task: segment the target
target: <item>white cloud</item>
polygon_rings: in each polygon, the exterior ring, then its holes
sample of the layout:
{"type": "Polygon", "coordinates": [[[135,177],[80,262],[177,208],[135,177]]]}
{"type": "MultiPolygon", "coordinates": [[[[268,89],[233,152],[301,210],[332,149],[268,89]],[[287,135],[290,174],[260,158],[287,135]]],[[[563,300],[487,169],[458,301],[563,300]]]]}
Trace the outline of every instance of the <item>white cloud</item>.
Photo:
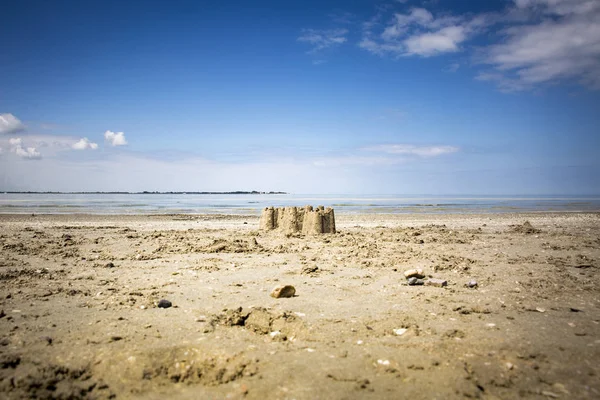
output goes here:
{"type": "Polygon", "coordinates": [[[11,151],[17,155],[22,158],[27,159],[37,160],[42,158],[40,154],[35,147],[26,147],[28,148],[23,147],[22,138],[10,138],[9,142],[11,146],[11,151]]]}
{"type": "MultiPolygon", "coordinates": [[[[423,8],[413,8],[404,13],[397,13],[385,23],[381,12],[363,25],[363,36],[357,46],[379,56],[414,56],[427,57],[464,51],[466,42],[485,32],[488,43],[477,48],[475,65],[486,66],[476,74],[477,80],[494,82],[501,91],[515,91],[532,89],[540,85],[568,81],[576,81],[587,88],[600,90],[600,0],[513,0],[512,5],[503,11],[495,13],[454,15],[436,15],[423,8]]],[[[457,67],[452,67],[447,71],[455,71],[457,67]]]]}
{"type": "Polygon", "coordinates": [[[321,50],[340,45],[346,42],[347,40],[346,36],[348,32],[348,29],[343,28],[339,29],[323,30],[307,29],[303,30],[302,35],[296,39],[297,41],[311,44],[312,48],[308,53],[315,53],[321,50]]]}
{"type": "Polygon", "coordinates": [[[98,144],[89,141],[88,138],[84,137],[72,145],[72,148],[76,150],[80,150],[91,149],[93,150],[98,148],[98,144]]]}
{"type": "Polygon", "coordinates": [[[120,146],[127,145],[127,141],[126,140],[123,132],[117,132],[117,133],[110,131],[106,131],[104,135],[106,141],[112,146],[120,146]]]}
{"type": "Polygon", "coordinates": [[[481,16],[469,19],[464,17],[446,16],[435,17],[431,12],[423,8],[412,8],[408,14],[396,13],[393,18],[383,29],[379,34],[372,30],[378,25],[372,21],[365,26],[362,39],[359,43],[359,47],[378,55],[390,54],[397,56],[407,56],[414,55],[427,57],[439,54],[461,51],[460,45],[474,34],[485,22],[485,17],[481,16]]]}
{"type": "Polygon", "coordinates": [[[422,157],[434,157],[446,154],[454,153],[459,151],[459,147],[445,145],[441,146],[419,146],[404,144],[386,144],[373,146],[362,149],[368,151],[381,152],[391,154],[395,154],[414,155],[422,157]]]}
{"type": "Polygon", "coordinates": [[[516,6],[523,11],[529,13],[529,22],[509,27],[503,30],[503,41],[483,49],[482,63],[491,65],[494,70],[481,72],[477,79],[495,81],[502,90],[511,91],[528,89],[540,84],[557,82],[563,80],[573,79],[590,88],[600,90],[600,2],[585,0],[516,0],[516,6]]]}
{"type": "Polygon", "coordinates": [[[406,54],[409,55],[431,56],[439,53],[450,52],[455,52],[459,51],[459,46],[466,38],[466,34],[465,27],[459,26],[451,26],[432,33],[426,33],[410,37],[404,41],[406,48],[406,54]]]}
{"type": "Polygon", "coordinates": [[[9,113],[0,114],[0,134],[8,134],[15,133],[21,131],[25,129],[25,127],[20,120],[13,115],[9,113]]]}
{"type": "Polygon", "coordinates": [[[586,14],[597,11],[600,6],[597,0],[515,0],[515,5],[520,9],[527,9],[536,11],[540,11],[546,14],[568,15],[571,14],[586,14]]]}

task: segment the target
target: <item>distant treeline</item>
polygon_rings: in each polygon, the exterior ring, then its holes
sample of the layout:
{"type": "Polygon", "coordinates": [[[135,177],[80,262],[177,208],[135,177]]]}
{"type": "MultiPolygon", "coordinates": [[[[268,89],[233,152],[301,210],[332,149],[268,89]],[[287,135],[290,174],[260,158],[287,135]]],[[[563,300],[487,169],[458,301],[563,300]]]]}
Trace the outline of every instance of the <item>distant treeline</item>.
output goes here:
{"type": "Polygon", "coordinates": [[[6,191],[3,193],[12,194],[187,194],[210,195],[216,194],[217,195],[239,195],[278,194],[288,194],[287,192],[269,191],[270,192],[254,191],[242,191],[220,192],[210,192],[180,191],[170,191],[166,192],[154,191],[130,192],[121,192],[117,191],[113,192],[106,192],[102,191],[92,192],[63,192],[47,191],[43,192],[39,191],[6,191]]]}

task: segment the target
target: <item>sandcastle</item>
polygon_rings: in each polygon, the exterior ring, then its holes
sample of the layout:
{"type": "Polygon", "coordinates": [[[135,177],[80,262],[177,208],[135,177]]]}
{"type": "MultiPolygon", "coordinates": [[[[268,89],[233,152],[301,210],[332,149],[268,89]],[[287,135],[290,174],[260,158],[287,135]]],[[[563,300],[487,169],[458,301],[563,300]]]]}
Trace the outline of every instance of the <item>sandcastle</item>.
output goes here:
{"type": "Polygon", "coordinates": [[[336,233],[335,225],[334,210],[329,207],[325,209],[323,206],[319,206],[315,209],[311,206],[303,207],[268,207],[263,210],[260,220],[260,230],[278,230],[287,233],[293,233],[300,232],[306,234],[336,233]]]}

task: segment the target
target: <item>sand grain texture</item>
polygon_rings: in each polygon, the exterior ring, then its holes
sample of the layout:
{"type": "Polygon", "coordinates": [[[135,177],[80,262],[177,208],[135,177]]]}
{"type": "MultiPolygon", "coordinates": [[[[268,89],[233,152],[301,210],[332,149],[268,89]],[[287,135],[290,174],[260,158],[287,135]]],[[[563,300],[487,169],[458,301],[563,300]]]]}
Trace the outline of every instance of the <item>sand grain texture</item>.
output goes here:
{"type": "Polygon", "coordinates": [[[0,397],[10,399],[33,398],[166,398],[177,399],[214,398],[276,399],[523,398],[600,398],[600,220],[598,214],[539,214],[487,215],[336,215],[336,234],[318,235],[259,230],[258,216],[54,216],[0,215],[0,397]],[[419,268],[427,278],[447,279],[448,287],[408,286],[403,271],[419,268]],[[270,296],[272,287],[289,284],[296,288],[296,296],[279,300],[270,296]],[[169,308],[156,307],[162,299],[172,302],[169,308]],[[465,286],[470,281],[477,281],[477,287],[465,286]]]}

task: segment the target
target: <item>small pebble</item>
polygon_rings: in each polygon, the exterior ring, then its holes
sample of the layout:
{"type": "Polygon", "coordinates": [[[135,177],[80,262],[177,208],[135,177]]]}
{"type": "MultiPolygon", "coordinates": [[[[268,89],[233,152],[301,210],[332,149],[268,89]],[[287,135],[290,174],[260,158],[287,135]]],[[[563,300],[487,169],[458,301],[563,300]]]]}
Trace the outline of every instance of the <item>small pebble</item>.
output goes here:
{"type": "Polygon", "coordinates": [[[296,289],[291,285],[282,285],[274,288],[271,293],[271,297],[278,298],[289,298],[294,296],[296,292],[296,289]]]}
{"type": "Polygon", "coordinates": [[[419,278],[424,278],[425,276],[422,269],[420,268],[416,268],[418,269],[411,269],[404,272],[405,277],[408,279],[412,277],[419,278]]]}
{"type": "Polygon", "coordinates": [[[398,329],[393,329],[394,334],[398,335],[398,336],[402,335],[407,332],[408,329],[404,328],[400,328],[398,329]]]}
{"type": "Polygon", "coordinates": [[[477,281],[473,280],[472,280],[468,282],[465,286],[468,288],[476,288],[478,285],[477,281]]]}
{"type": "Polygon", "coordinates": [[[110,262],[106,264],[105,267],[108,268],[113,268],[115,267],[114,263],[110,262]]]}
{"type": "Polygon", "coordinates": [[[164,299],[162,299],[158,302],[157,307],[160,308],[169,308],[172,306],[172,302],[168,300],[164,299]]]}
{"type": "Polygon", "coordinates": [[[425,282],[425,285],[438,287],[442,287],[447,286],[447,281],[442,279],[432,278],[425,282]]]}
{"type": "Polygon", "coordinates": [[[417,285],[423,285],[424,283],[424,281],[415,277],[412,277],[408,279],[408,285],[412,286],[417,285]]]}
{"type": "Polygon", "coordinates": [[[39,338],[44,341],[49,345],[52,345],[53,341],[54,340],[50,337],[48,336],[43,336],[39,338]]]}

